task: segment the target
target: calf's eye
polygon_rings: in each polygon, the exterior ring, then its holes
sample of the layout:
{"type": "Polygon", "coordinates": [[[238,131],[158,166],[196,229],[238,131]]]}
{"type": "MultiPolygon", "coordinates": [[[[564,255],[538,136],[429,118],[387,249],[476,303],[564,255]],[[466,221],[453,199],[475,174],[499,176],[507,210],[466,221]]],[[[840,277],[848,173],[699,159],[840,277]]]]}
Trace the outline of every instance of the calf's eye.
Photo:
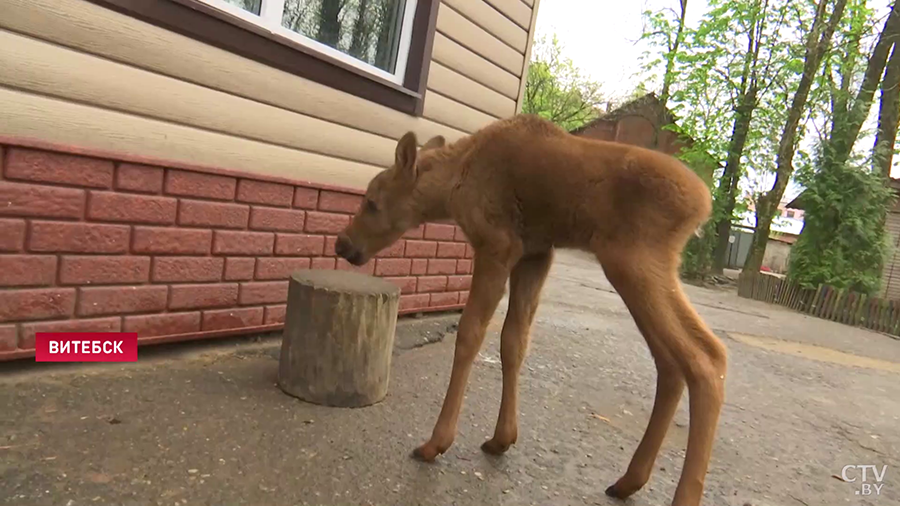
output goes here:
{"type": "Polygon", "coordinates": [[[366,199],[365,204],[365,209],[366,211],[374,213],[378,211],[377,205],[372,201],[368,199],[366,199]]]}

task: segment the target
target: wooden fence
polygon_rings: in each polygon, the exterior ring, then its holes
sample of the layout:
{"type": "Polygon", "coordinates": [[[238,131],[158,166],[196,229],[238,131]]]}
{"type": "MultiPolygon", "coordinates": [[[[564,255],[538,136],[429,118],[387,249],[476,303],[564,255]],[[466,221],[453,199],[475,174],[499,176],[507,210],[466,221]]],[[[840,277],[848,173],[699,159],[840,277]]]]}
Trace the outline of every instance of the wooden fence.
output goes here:
{"type": "Polygon", "coordinates": [[[784,278],[764,273],[753,275],[741,275],[738,287],[738,296],[780,305],[805,314],[893,335],[900,336],[900,301],[882,299],[851,291],[841,290],[822,284],[817,289],[805,288],[784,278]]]}

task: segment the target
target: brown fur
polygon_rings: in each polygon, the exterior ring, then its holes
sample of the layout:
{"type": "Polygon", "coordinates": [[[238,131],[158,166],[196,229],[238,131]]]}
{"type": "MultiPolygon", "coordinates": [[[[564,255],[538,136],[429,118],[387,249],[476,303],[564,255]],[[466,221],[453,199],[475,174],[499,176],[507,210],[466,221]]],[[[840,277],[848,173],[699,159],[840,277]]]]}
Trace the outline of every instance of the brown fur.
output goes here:
{"type": "Polygon", "coordinates": [[[452,219],[464,230],[475,250],[473,284],[460,321],[449,386],[431,438],[413,452],[417,458],[430,462],[452,445],[471,366],[482,344],[486,328],[510,282],[509,310],[501,333],[502,398],[494,436],[481,447],[490,454],[501,454],[517,441],[518,374],[526,353],[529,332],[555,248],[570,248],[592,252],[627,306],[650,349],[658,370],[656,399],[648,426],[625,474],[605,492],[609,495],[625,499],[645,485],[686,384],[689,390],[690,428],[684,467],[672,504],[679,506],[699,506],[723,398],[726,367],[726,349],[701,320],[685,296],[678,275],[680,254],[690,236],[706,221],[711,211],[711,194],[698,176],[671,156],[632,146],[577,137],[540,118],[523,115],[496,122],[448,146],[441,137],[432,138],[417,152],[415,136],[410,132],[398,141],[395,166],[372,179],[363,204],[335,245],[339,255],[359,266],[400,238],[404,232],[426,221],[452,219]]]}

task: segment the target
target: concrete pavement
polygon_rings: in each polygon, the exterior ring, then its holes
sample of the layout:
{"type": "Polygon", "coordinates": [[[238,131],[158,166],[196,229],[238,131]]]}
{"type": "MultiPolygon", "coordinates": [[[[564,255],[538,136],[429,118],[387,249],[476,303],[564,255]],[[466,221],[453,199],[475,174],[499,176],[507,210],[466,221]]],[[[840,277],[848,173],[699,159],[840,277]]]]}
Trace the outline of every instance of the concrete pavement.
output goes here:
{"type": "MultiPolygon", "coordinates": [[[[502,304],[472,375],[455,445],[433,465],[412,460],[408,453],[429,436],[446,387],[458,314],[401,320],[393,363],[390,393],[385,402],[363,409],[334,409],[305,404],[282,393],[275,385],[279,336],[142,349],[139,363],[40,367],[36,363],[0,366],[0,503],[22,505],[316,505],[320,504],[437,505],[615,505],[602,491],[622,473],[645,427],[653,401],[656,374],[651,358],[625,307],[596,264],[581,255],[561,253],[543,295],[521,381],[519,442],[503,458],[484,456],[478,446],[492,434],[500,397],[499,331],[506,304],[502,304]]],[[[727,397],[708,478],[706,505],[730,506],[900,505],[900,375],[890,367],[900,363],[900,342],[883,335],[808,317],[737,297],[731,292],[687,287],[697,309],[730,349],[727,397]],[[837,479],[846,464],[888,465],[880,496],[856,495],[861,485],[837,479]]],[[[688,419],[684,398],[649,484],[625,504],[668,505],[681,469],[688,419]]]]}

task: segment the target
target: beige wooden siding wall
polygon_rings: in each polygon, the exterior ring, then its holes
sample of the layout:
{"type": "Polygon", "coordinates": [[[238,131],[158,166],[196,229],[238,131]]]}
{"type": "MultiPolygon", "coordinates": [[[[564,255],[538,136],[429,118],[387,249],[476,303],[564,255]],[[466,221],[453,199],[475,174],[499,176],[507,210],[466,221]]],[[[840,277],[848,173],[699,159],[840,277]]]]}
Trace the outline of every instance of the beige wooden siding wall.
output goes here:
{"type": "Polygon", "coordinates": [[[82,0],[0,0],[0,135],[29,138],[79,147],[305,180],[362,189],[371,177],[392,162],[396,139],[411,129],[424,141],[439,134],[452,141],[496,119],[515,115],[522,88],[521,80],[533,35],[536,2],[525,0],[443,0],[439,10],[423,118],[413,117],[264,65],[82,0]]]}
{"type": "Polygon", "coordinates": [[[887,214],[885,226],[891,245],[891,251],[885,258],[881,283],[881,297],[891,300],[900,300],[900,209],[894,209],[887,214]]]}

